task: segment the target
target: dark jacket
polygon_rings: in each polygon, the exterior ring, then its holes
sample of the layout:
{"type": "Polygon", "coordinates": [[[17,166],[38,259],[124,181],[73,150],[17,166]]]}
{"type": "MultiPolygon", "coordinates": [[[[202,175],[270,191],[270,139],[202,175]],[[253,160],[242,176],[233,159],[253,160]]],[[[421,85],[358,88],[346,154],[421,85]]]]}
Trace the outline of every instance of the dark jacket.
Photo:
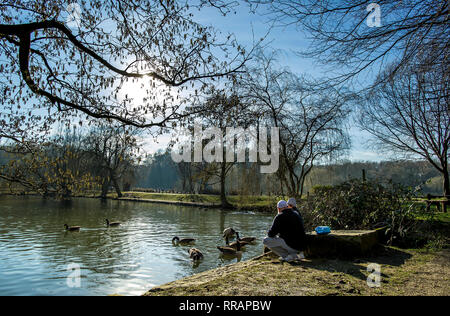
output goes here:
{"type": "Polygon", "coordinates": [[[304,229],[304,221],[302,216],[300,212],[296,207],[292,207],[292,211],[293,210],[298,213],[298,214],[300,217],[302,223],[303,231],[304,229]]]}
{"type": "Polygon", "coordinates": [[[276,216],[274,220],[271,228],[268,233],[268,237],[276,237],[277,235],[285,241],[288,246],[294,249],[299,250],[304,250],[305,246],[306,238],[304,229],[301,217],[298,213],[291,209],[286,209],[276,216]]]}

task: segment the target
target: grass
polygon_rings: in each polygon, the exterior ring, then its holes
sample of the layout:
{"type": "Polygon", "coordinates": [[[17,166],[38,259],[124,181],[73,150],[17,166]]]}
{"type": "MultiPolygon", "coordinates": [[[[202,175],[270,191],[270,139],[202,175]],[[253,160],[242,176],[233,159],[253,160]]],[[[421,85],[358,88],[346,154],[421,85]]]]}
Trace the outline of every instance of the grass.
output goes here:
{"type": "Polygon", "coordinates": [[[220,203],[220,199],[218,196],[208,195],[199,195],[181,194],[159,193],[154,193],[132,192],[124,192],[124,197],[129,197],[141,199],[158,200],[163,201],[186,202],[193,202],[202,203],[215,204],[220,203]]]}
{"type": "Polygon", "coordinates": [[[350,261],[317,259],[307,260],[297,264],[281,263],[278,259],[268,256],[257,259],[202,273],[155,288],[146,293],[147,296],[211,296],[307,296],[311,295],[330,296],[385,295],[423,295],[430,296],[450,294],[450,251],[446,250],[437,252],[410,250],[402,250],[390,247],[379,249],[374,256],[350,261]],[[381,283],[379,288],[372,288],[367,285],[367,278],[369,274],[367,268],[372,262],[381,265],[381,283]]]}
{"type": "MultiPolygon", "coordinates": [[[[435,211],[432,215],[431,220],[434,221],[445,223],[450,223],[450,212],[444,213],[435,211]]],[[[430,216],[424,215],[419,216],[415,217],[420,220],[430,220],[430,216]]]]}
{"type": "MultiPolygon", "coordinates": [[[[175,202],[187,202],[219,206],[221,203],[219,195],[197,194],[183,194],[161,193],[152,193],[132,191],[128,192],[123,192],[123,198],[129,198],[147,200],[175,202]]],[[[227,196],[227,199],[230,204],[237,209],[248,211],[254,211],[275,212],[276,204],[282,197],[270,196],[234,196],[227,196]]],[[[92,192],[85,193],[81,196],[90,198],[99,197],[100,192],[92,191],[92,192]]],[[[117,198],[117,194],[115,192],[111,192],[106,196],[112,199],[117,198]]],[[[0,194],[10,194],[10,191],[0,192],[0,194]]],[[[28,192],[28,194],[32,194],[32,192],[28,192]]],[[[285,197],[286,200],[289,197],[285,197]]]]}
{"type": "MultiPolygon", "coordinates": [[[[177,202],[188,202],[221,205],[220,196],[216,195],[196,194],[182,194],[160,193],[129,192],[124,192],[124,197],[148,200],[170,201],[177,202]]],[[[280,197],[270,196],[228,196],[227,199],[235,208],[245,210],[274,210],[280,197]]],[[[116,194],[110,194],[110,197],[116,197],[116,194]]]]}

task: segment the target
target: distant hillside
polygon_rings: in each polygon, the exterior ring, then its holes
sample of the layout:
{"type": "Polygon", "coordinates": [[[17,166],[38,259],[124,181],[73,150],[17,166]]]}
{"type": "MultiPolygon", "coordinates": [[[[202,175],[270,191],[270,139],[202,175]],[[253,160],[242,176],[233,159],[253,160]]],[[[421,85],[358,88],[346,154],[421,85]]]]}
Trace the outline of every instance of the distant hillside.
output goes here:
{"type": "Polygon", "coordinates": [[[423,192],[437,195],[442,195],[442,179],[438,171],[425,161],[386,161],[384,162],[347,162],[325,166],[319,166],[314,169],[307,181],[306,186],[306,192],[316,185],[334,185],[353,178],[362,178],[362,169],[366,170],[366,178],[381,181],[391,181],[408,186],[415,187],[427,182],[423,187],[423,192]]]}

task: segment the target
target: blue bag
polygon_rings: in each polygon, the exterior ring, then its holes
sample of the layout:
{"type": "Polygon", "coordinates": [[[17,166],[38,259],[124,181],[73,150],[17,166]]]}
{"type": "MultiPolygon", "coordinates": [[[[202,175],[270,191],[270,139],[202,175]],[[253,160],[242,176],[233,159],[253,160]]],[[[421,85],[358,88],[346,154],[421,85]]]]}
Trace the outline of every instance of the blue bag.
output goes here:
{"type": "Polygon", "coordinates": [[[328,226],[320,226],[315,229],[315,230],[318,235],[326,235],[331,233],[331,228],[328,226]]]}

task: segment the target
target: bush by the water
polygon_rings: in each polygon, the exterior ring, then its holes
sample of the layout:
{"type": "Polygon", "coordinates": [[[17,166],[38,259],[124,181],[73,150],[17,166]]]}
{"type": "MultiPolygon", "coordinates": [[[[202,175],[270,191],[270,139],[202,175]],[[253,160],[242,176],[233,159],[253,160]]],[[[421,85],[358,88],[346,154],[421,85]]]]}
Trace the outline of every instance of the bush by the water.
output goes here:
{"type": "Polygon", "coordinates": [[[327,225],[336,230],[362,230],[386,227],[385,241],[390,244],[394,242],[398,244],[426,242],[426,237],[422,236],[424,222],[418,222],[417,217],[424,214],[425,208],[423,204],[414,202],[415,194],[411,189],[395,183],[382,184],[377,182],[357,180],[352,180],[336,186],[326,186],[316,187],[313,195],[309,196],[300,207],[307,229],[312,229],[317,226],[327,225]]]}

